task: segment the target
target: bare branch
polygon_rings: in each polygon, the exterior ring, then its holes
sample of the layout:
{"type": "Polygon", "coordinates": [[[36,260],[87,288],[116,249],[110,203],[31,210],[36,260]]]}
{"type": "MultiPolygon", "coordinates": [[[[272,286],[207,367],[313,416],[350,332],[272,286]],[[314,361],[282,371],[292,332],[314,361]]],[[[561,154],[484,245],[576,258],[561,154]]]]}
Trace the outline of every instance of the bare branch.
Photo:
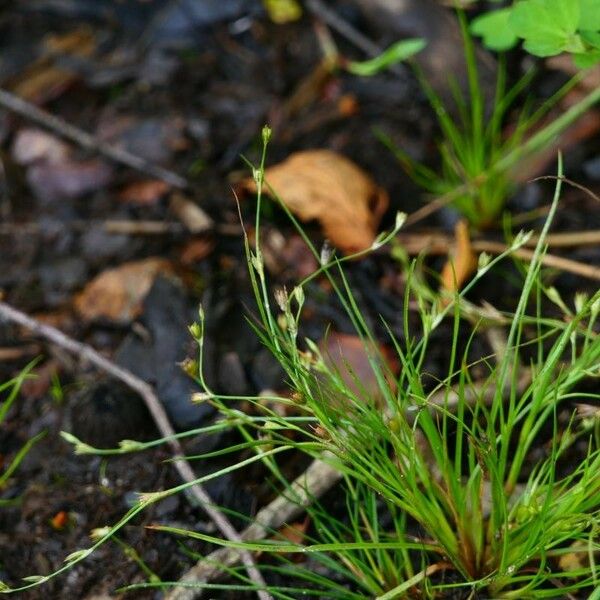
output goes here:
{"type": "Polygon", "coordinates": [[[5,108],[75,143],[84,148],[95,152],[113,161],[155,178],[162,180],[176,188],[185,189],[189,187],[186,179],[172,171],[151,163],[146,160],[127,151],[104,142],[77,127],[5,90],[0,87],[0,106],[5,108]]]}

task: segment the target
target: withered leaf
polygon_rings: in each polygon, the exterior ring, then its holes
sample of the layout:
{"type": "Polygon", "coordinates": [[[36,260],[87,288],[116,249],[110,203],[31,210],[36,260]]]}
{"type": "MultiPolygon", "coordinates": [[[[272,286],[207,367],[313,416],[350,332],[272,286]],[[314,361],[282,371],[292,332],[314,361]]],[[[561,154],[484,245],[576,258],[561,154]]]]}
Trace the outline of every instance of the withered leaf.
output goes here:
{"type": "Polygon", "coordinates": [[[114,171],[111,165],[100,159],[93,158],[83,161],[78,161],[67,159],[57,163],[44,162],[32,165],[28,170],[26,178],[32,190],[37,198],[44,203],[56,202],[66,198],[77,198],[100,189],[108,185],[112,180],[114,171]]]}
{"type": "Polygon", "coordinates": [[[45,162],[54,164],[63,162],[68,159],[71,152],[70,146],[56,136],[38,128],[27,128],[20,129],[16,134],[12,146],[12,155],[14,160],[19,164],[25,166],[38,162],[45,162]]]}
{"type": "Polygon", "coordinates": [[[213,227],[213,221],[208,215],[200,206],[180,193],[175,193],[172,197],[170,203],[170,209],[186,227],[192,233],[196,234],[205,232],[213,227]]]}
{"type": "Polygon", "coordinates": [[[104,320],[116,323],[128,323],[138,316],[141,310],[143,301],[158,274],[171,272],[171,266],[168,260],[157,258],[150,258],[142,260],[126,263],[115,268],[104,271],[92,280],[74,300],[75,308],[81,317],[86,321],[104,320]]]}
{"type": "MultiPolygon", "coordinates": [[[[330,332],[320,345],[324,360],[328,367],[338,373],[350,390],[360,396],[365,392],[378,401],[383,399],[380,384],[370,362],[370,358],[374,358],[386,376],[395,376],[399,371],[398,360],[388,348],[382,345],[374,346],[361,340],[358,336],[336,332],[330,332]]],[[[395,381],[389,377],[388,382],[391,390],[395,389],[395,381]]]]}
{"type": "Polygon", "coordinates": [[[129,204],[143,206],[155,205],[170,189],[170,185],[161,180],[150,179],[138,181],[129,184],[119,192],[119,199],[124,202],[129,204]]]}
{"type": "Polygon", "coordinates": [[[465,220],[460,220],[455,227],[455,242],[453,250],[441,273],[441,283],[442,289],[453,292],[461,289],[464,284],[475,271],[477,267],[477,258],[472,248],[468,225],[465,220]]]}
{"type": "MultiPolygon", "coordinates": [[[[369,248],[374,240],[380,220],[388,205],[388,193],[376,184],[365,172],[350,160],[330,150],[309,150],[293,154],[285,161],[266,170],[265,177],[267,184],[266,193],[271,187],[291,211],[303,221],[318,220],[331,243],[346,254],[369,248]]],[[[256,191],[255,181],[249,178],[242,183],[243,190],[256,191]]]]}
{"type": "Polygon", "coordinates": [[[85,59],[92,55],[96,47],[96,41],[93,31],[88,27],[81,27],[65,34],[51,35],[44,40],[41,56],[31,64],[14,80],[10,82],[12,90],[18,96],[35,103],[43,103],[60,96],[79,76],[76,70],[65,66],[67,61],[59,62],[58,58],[85,59]]]}

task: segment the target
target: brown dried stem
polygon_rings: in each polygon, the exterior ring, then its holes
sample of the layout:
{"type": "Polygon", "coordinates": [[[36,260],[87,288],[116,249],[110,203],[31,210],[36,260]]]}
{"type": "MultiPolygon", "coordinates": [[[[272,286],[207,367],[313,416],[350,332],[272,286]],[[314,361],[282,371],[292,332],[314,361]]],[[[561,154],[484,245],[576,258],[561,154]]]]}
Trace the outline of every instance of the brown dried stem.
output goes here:
{"type": "Polygon", "coordinates": [[[176,188],[184,189],[188,187],[188,183],[186,179],[172,171],[151,163],[146,160],[127,151],[104,142],[75,126],[58,117],[7,91],[0,88],[0,106],[65,138],[84,148],[95,152],[113,161],[163,181],[176,188]]]}

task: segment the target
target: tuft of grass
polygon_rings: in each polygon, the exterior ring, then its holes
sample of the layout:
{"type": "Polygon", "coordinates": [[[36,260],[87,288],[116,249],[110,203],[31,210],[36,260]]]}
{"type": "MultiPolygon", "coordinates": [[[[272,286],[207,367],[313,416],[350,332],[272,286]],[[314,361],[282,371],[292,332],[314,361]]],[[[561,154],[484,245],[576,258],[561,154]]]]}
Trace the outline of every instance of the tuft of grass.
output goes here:
{"type": "MultiPolygon", "coordinates": [[[[421,302],[421,329],[413,332],[408,325],[409,302],[416,294],[409,280],[405,301],[405,340],[388,335],[403,370],[397,378],[392,375],[352,294],[339,259],[332,257],[317,271],[332,285],[362,341],[379,388],[378,399],[368,392],[356,374],[351,382],[322,355],[315,341],[299,338],[306,281],[288,293],[278,293],[274,309],[260,253],[259,220],[254,252],[247,243],[248,261],[261,323],[253,323],[258,335],[284,368],[290,388],[290,398],[271,399],[270,407],[255,402],[264,419],[236,421],[250,451],[259,457],[284,492],[290,488],[273,454],[275,450],[301,452],[330,461],[343,475],[344,506],[333,512],[316,503],[307,510],[314,525],[302,543],[274,540],[244,543],[244,547],[274,558],[263,568],[285,574],[296,587],[274,586],[270,591],[276,598],[296,598],[306,595],[350,599],[368,596],[384,600],[409,596],[439,598],[462,589],[466,597],[521,598],[559,598],[572,593],[590,593],[599,583],[595,562],[600,514],[600,452],[594,427],[572,418],[564,424],[561,415],[578,398],[577,384],[599,374],[600,339],[594,330],[600,310],[600,293],[578,300],[578,310],[565,321],[542,317],[541,301],[546,293],[540,273],[544,244],[560,196],[562,164],[559,159],[559,175],[551,212],[526,275],[522,293],[506,336],[506,351],[477,361],[486,376],[474,382],[467,354],[458,352],[462,297],[458,293],[450,304],[421,302]],[[446,317],[454,323],[448,375],[431,390],[423,367],[432,333],[446,317]],[[307,575],[306,560],[325,568],[327,577],[307,575]],[[560,558],[566,555],[580,557],[577,568],[566,568],[560,558]],[[296,416],[288,417],[272,406],[279,402],[296,416]],[[573,465],[573,448],[587,447],[573,465]],[[299,565],[288,559],[297,553],[305,559],[299,565]],[[527,350],[532,357],[527,365],[522,358],[527,350]],[[524,375],[529,383],[521,390],[524,375]]],[[[218,396],[206,387],[206,395],[228,419],[241,417],[229,398],[218,396]]],[[[174,533],[231,547],[235,544],[196,533],[170,529],[174,533]]],[[[264,170],[254,170],[258,186],[259,219],[264,170]]],[[[476,280],[482,277],[502,256],[481,267],[476,280]]],[[[202,321],[196,328],[202,365],[202,321]]],[[[599,393],[586,396],[597,402],[599,393]]],[[[471,339],[479,333],[475,325],[471,339]]]]}
{"type": "MultiPolygon", "coordinates": [[[[590,297],[578,296],[573,312],[552,288],[544,288],[540,259],[560,195],[562,171],[560,159],[554,201],[530,266],[525,271],[522,293],[513,314],[502,314],[509,323],[504,351],[469,362],[469,348],[486,323],[477,321],[464,351],[458,330],[469,289],[528,238],[521,233],[503,255],[481,262],[474,280],[447,302],[423,292],[423,284],[415,277],[415,262],[409,268],[404,306],[404,335],[400,340],[389,331],[389,341],[402,368],[398,376],[389,368],[345,277],[343,263],[354,257],[321,256],[281,201],[282,206],[320,262],[319,269],[291,290],[272,294],[263,262],[260,241],[264,165],[270,130],[264,129],[262,162],[253,172],[259,190],[254,249],[245,238],[249,273],[257,303],[257,317],[249,322],[285,370],[290,390],[286,397],[255,398],[220,396],[208,387],[202,373],[205,316],[203,309],[189,330],[198,343],[198,380],[205,390],[195,400],[215,404],[222,420],[213,426],[178,436],[232,428],[241,433],[241,444],[189,459],[203,460],[231,454],[231,464],[196,481],[200,483],[260,463],[274,488],[294,501],[294,493],[281,462],[284,456],[301,454],[331,463],[343,475],[333,502],[316,500],[307,510],[311,525],[301,540],[289,540],[274,530],[272,538],[236,543],[194,531],[159,525],[152,530],[260,553],[262,568],[272,597],[284,600],[307,597],[358,600],[366,597],[384,600],[407,597],[563,598],[568,594],[594,594],[600,575],[596,566],[600,520],[600,427],[597,419],[579,420],[571,407],[578,402],[598,402],[600,393],[579,393],[578,384],[600,375],[600,338],[596,332],[600,306],[600,292],[590,297]],[[363,343],[379,394],[369,392],[357,374],[332,365],[314,340],[301,337],[303,309],[310,280],[326,277],[363,343]],[[445,319],[453,323],[448,373],[434,385],[423,367],[435,332],[445,319]],[[542,300],[546,298],[567,309],[562,320],[543,316],[542,300]],[[421,325],[410,327],[409,310],[417,305],[421,325]],[[255,413],[249,416],[237,408],[240,399],[253,404],[255,413]]],[[[16,592],[36,586],[74,567],[149,506],[192,485],[185,483],[164,491],[145,493],[118,523],[98,531],[91,546],[69,554],[62,568],[50,574],[29,578],[16,592]]],[[[207,590],[256,591],[242,568],[227,568],[230,582],[185,584],[207,590]]],[[[143,443],[127,441],[114,451],[99,451],[66,434],[78,452],[109,454],[143,450],[167,440],[143,443]]],[[[178,583],[152,580],[126,589],[174,586],[178,583]]],[[[403,220],[400,215],[395,230],[376,239],[374,249],[390,240],[403,220]]]]}
{"type": "Polygon", "coordinates": [[[415,160],[379,131],[378,136],[393,153],[409,176],[422,188],[435,196],[447,199],[477,230],[496,224],[507,202],[517,187],[511,172],[519,162],[549,147],[555,141],[557,136],[600,100],[600,90],[594,90],[563,114],[535,131],[536,127],[561,98],[580,81],[581,73],[574,77],[536,110],[531,110],[530,101],[516,111],[516,120],[508,129],[507,125],[509,114],[515,107],[515,103],[536,75],[533,69],[519,80],[513,87],[507,88],[505,61],[500,57],[495,94],[492,105],[488,107],[479,77],[473,41],[463,12],[457,11],[462,30],[468,78],[468,93],[466,97],[455,81],[450,80],[458,116],[436,93],[415,64],[411,63],[438,121],[442,136],[438,144],[440,163],[438,168],[431,168],[415,160]]]}

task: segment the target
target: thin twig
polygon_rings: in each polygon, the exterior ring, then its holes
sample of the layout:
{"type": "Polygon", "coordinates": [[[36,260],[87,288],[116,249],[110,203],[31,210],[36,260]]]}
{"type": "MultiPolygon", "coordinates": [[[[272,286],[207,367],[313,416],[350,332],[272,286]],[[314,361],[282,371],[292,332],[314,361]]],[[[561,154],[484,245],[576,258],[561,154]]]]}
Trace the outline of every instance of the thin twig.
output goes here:
{"type": "MultiPolygon", "coordinates": [[[[35,334],[85,360],[119,380],[138,393],[142,397],[162,436],[169,438],[170,448],[177,457],[184,457],[183,449],[179,441],[173,437],[175,433],[164,408],[156,396],[152,387],[129,371],[117,365],[100,354],[90,346],[72,339],[57,329],[39,322],[0,300],[0,318],[20,325],[30,330],[35,334]]],[[[231,541],[237,542],[241,541],[240,535],[225,515],[215,507],[211,497],[200,484],[194,482],[197,478],[187,460],[176,460],[173,464],[184,481],[194,484],[188,489],[194,499],[216,525],[223,535],[231,541]]],[[[257,568],[253,558],[248,551],[242,551],[239,556],[246,568],[249,576],[259,589],[257,593],[261,600],[272,600],[272,596],[266,591],[266,583],[257,568]]]]}
{"type": "Polygon", "coordinates": [[[42,235],[48,232],[68,230],[76,232],[101,229],[110,234],[139,235],[167,235],[171,234],[182,236],[188,232],[183,224],[177,221],[153,220],[104,220],[98,219],[84,220],[78,219],[66,222],[58,220],[48,220],[41,223],[37,221],[27,221],[23,222],[11,221],[0,223],[0,236],[8,236],[12,237],[42,235]]]}
{"type": "Polygon", "coordinates": [[[404,225],[407,226],[412,225],[423,220],[451,203],[462,193],[469,187],[467,185],[463,185],[450,192],[434,199],[412,213],[406,218],[404,225]]]}
{"type": "MultiPolygon", "coordinates": [[[[395,238],[409,254],[418,254],[425,251],[431,254],[446,254],[454,240],[451,236],[445,233],[436,231],[420,231],[422,232],[399,233],[395,238]]],[[[574,231],[550,234],[545,238],[545,242],[549,248],[568,248],[600,244],[600,230],[587,230],[585,231],[574,231]]],[[[538,235],[533,235],[526,241],[525,246],[535,247],[539,239],[538,235]]],[[[497,244],[498,250],[502,243],[498,242],[474,239],[472,244],[497,244]]],[[[508,246],[504,246],[505,251],[508,246]]]]}
{"type": "MultiPolygon", "coordinates": [[[[87,231],[93,229],[102,229],[108,234],[139,235],[151,236],[156,235],[174,235],[191,237],[190,231],[181,223],[175,221],[153,220],[75,220],[66,222],[57,220],[49,220],[42,223],[33,221],[19,222],[8,222],[0,223],[0,236],[8,236],[41,235],[48,231],[68,229],[75,231],[87,231]]],[[[235,223],[217,223],[206,233],[215,233],[225,236],[239,236],[243,233],[241,227],[235,223]]]]}
{"type": "Polygon", "coordinates": [[[0,362],[6,361],[19,360],[26,356],[32,356],[40,353],[40,344],[28,344],[23,346],[11,347],[0,347],[0,362]]]}
{"type": "Polygon", "coordinates": [[[133,235],[157,235],[182,234],[186,231],[184,227],[180,222],[158,221],[153,221],[145,220],[141,221],[135,220],[108,220],[102,223],[104,231],[110,234],[133,235]]]}
{"type": "MultiPolygon", "coordinates": [[[[434,232],[418,234],[398,234],[397,239],[409,255],[413,255],[425,252],[434,255],[442,255],[447,254],[453,242],[452,238],[444,234],[434,232]]],[[[600,280],[600,267],[589,265],[570,259],[546,253],[541,259],[543,265],[595,280],[600,280]]],[[[600,231],[585,231],[554,234],[547,235],[546,242],[549,247],[571,247],[589,245],[597,245],[600,241],[600,231]]],[[[507,251],[508,247],[505,243],[485,240],[473,240],[472,249],[476,252],[488,252],[492,254],[501,254],[507,251]]],[[[518,248],[510,254],[529,262],[533,257],[533,251],[526,248],[518,248]]],[[[528,241],[528,245],[535,246],[537,239],[533,237],[528,241]]]]}
{"type": "MultiPolygon", "coordinates": [[[[589,230],[587,231],[575,231],[550,234],[546,237],[545,242],[548,246],[557,248],[562,247],[575,247],[592,245],[596,245],[600,244],[600,230],[589,230]]],[[[535,247],[539,239],[538,235],[534,235],[526,242],[526,246],[535,247]]]]}
{"type": "MultiPolygon", "coordinates": [[[[539,259],[543,265],[591,279],[600,281],[600,268],[569,259],[554,255],[549,254],[545,254],[539,259]]],[[[489,241],[481,240],[473,242],[472,247],[475,252],[489,252],[493,254],[501,254],[507,250],[506,244],[489,241]]],[[[534,251],[524,248],[518,248],[511,253],[517,257],[526,261],[531,261],[534,257],[534,251]]]]}
{"type": "Polygon", "coordinates": [[[535,182],[541,180],[549,180],[547,179],[558,180],[564,182],[577,189],[584,192],[587,195],[596,201],[600,202],[600,197],[597,195],[587,187],[563,176],[564,177],[552,176],[538,176],[530,181],[535,182]]]}
{"type": "MultiPolygon", "coordinates": [[[[251,525],[241,532],[241,538],[246,541],[255,541],[262,540],[299,515],[310,505],[335,485],[342,477],[341,472],[323,459],[315,459],[303,474],[296,478],[287,490],[258,512],[251,525]]],[[[221,548],[202,559],[185,573],[179,581],[182,587],[176,587],[166,596],[165,600],[194,600],[201,597],[203,590],[199,587],[192,586],[213,580],[222,575],[226,569],[235,566],[241,559],[241,550],[236,548],[221,548]]]]}
{"type": "Polygon", "coordinates": [[[176,188],[185,189],[189,187],[188,182],[185,178],[168,169],[153,164],[142,158],[127,151],[104,142],[77,127],[5,90],[0,87],[0,106],[5,108],[77,144],[86,149],[96,152],[113,161],[155,178],[162,180],[176,188]]]}

